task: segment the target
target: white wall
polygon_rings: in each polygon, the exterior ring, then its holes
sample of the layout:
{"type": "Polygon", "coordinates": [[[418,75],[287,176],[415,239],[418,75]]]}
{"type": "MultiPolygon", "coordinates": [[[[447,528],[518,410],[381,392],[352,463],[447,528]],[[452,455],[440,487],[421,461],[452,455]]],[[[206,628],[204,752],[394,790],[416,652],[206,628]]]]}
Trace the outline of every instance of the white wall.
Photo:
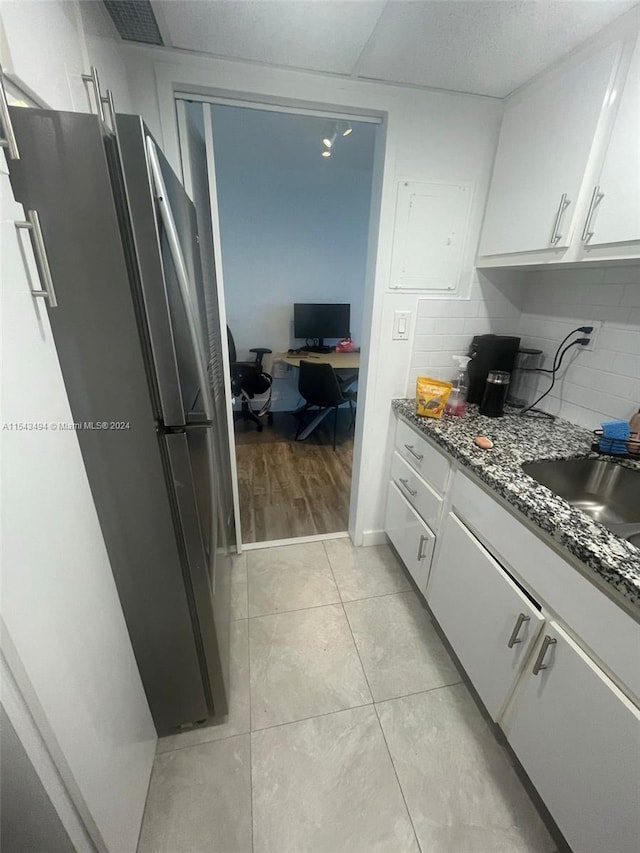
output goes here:
{"type": "MultiPolygon", "coordinates": [[[[519,330],[524,345],[542,349],[546,356],[546,367],[550,367],[554,353],[562,339],[576,327],[596,320],[602,323],[593,351],[589,352],[577,348],[550,395],[541,404],[541,408],[591,429],[598,428],[603,421],[617,419],[629,420],[640,408],[640,266],[620,267],[611,266],[606,268],[531,272],[526,290],[519,330]]],[[[537,383],[540,394],[549,387],[549,380],[541,378],[537,383]]]]}
{"type": "MultiPolygon", "coordinates": [[[[42,431],[4,430],[2,434],[2,704],[77,850],[135,853],[156,742],[155,731],[131,646],[75,431],[46,429],[42,431]]],[[[41,102],[59,109],[88,111],[88,103],[80,76],[93,63],[101,65],[103,87],[118,88],[117,100],[130,107],[117,46],[105,27],[100,4],[53,3],[3,2],[0,46],[3,66],[41,102]]],[[[44,301],[30,295],[38,278],[28,241],[21,243],[13,223],[26,218],[22,207],[13,200],[3,153],[0,157],[2,296],[2,419],[4,423],[69,424],[72,418],[44,301]]]]}
{"type": "Polygon", "coordinates": [[[360,401],[365,396],[365,415],[360,404],[357,431],[360,446],[355,455],[353,488],[358,492],[357,513],[351,517],[350,529],[358,545],[364,535],[383,528],[385,468],[379,461],[385,459],[391,398],[405,395],[412,356],[412,341],[392,341],[393,310],[402,308],[412,311],[414,324],[419,295],[390,292],[389,285],[397,183],[402,180],[417,181],[471,182],[475,185],[469,235],[463,258],[459,297],[468,300],[472,285],[474,255],[502,111],[501,103],[492,99],[426,91],[264,67],[238,62],[230,62],[191,55],[174,56],[169,51],[127,47],[127,64],[134,105],[155,133],[160,134],[167,157],[179,168],[179,156],[172,91],[207,90],[249,98],[285,101],[289,104],[382,116],[386,127],[386,148],[380,153],[382,178],[379,220],[375,217],[372,246],[375,253],[365,308],[365,324],[370,328],[370,342],[363,340],[365,367],[361,374],[360,401]]]}
{"type": "MultiPolygon", "coordinates": [[[[240,358],[251,358],[250,347],[265,346],[277,352],[305,342],[294,339],[293,302],[330,302],[351,304],[351,336],[358,347],[361,342],[375,125],[357,122],[350,137],[337,140],[332,158],[320,157],[322,135],[327,132],[325,119],[215,105],[212,110],[212,118],[227,318],[240,358]]],[[[299,398],[296,371],[281,371],[274,374],[272,409],[284,412],[295,407],[299,398]]],[[[273,359],[268,355],[265,364],[270,373],[273,359]]]]}

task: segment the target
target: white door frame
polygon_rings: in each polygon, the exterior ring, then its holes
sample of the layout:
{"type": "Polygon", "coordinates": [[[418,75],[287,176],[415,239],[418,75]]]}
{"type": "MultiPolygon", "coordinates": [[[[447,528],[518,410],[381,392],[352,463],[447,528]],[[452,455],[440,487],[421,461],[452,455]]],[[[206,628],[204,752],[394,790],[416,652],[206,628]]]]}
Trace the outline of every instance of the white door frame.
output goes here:
{"type": "MultiPolygon", "coordinates": [[[[221,242],[211,108],[215,104],[291,114],[305,115],[340,120],[349,120],[380,125],[380,130],[376,138],[369,219],[369,239],[363,313],[373,306],[377,251],[377,234],[379,221],[386,128],[384,116],[347,110],[337,111],[311,106],[292,106],[276,99],[272,101],[246,100],[233,95],[190,93],[185,86],[173,90],[176,126],[179,157],[184,165],[186,159],[184,149],[186,141],[182,117],[184,100],[202,103],[206,147],[212,224],[221,335],[226,336],[226,312],[221,242]]],[[[354,541],[360,540],[357,509],[362,458],[359,449],[362,439],[364,417],[367,401],[367,362],[371,344],[370,335],[365,341],[364,334],[360,353],[365,357],[361,360],[360,377],[366,380],[362,382],[361,403],[356,409],[355,440],[351,484],[348,533],[354,541]]],[[[227,405],[227,425],[229,441],[237,552],[257,547],[266,547],[272,543],[247,543],[243,545],[241,527],[238,477],[229,356],[227,347],[222,346],[225,377],[225,393],[227,405]]],[[[308,537],[278,540],[278,545],[298,543],[308,537]]],[[[187,182],[191,180],[191,174],[187,176],[183,166],[183,174],[187,182]]],[[[327,537],[320,536],[309,539],[323,539],[327,537]]]]}

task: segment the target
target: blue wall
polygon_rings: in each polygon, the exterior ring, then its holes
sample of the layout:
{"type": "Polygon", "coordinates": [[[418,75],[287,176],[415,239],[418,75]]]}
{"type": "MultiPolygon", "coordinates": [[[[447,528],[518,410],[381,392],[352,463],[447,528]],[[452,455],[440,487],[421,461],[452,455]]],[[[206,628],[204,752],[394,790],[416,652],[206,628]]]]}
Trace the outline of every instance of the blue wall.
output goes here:
{"type": "MultiPolygon", "coordinates": [[[[357,346],[361,341],[370,197],[375,126],[357,123],[351,136],[337,141],[332,158],[320,157],[327,121],[319,118],[229,107],[213,106],[213,125],[227,318],[241,358],[254,346],[266,346],[278,351],[293,346],[293,302],[347,302],[351,304],[351,332],[357,346]]],[[[275,409],[291,409],[297,402],[296,374],[279,378],[274,387],[275,409]]]]}

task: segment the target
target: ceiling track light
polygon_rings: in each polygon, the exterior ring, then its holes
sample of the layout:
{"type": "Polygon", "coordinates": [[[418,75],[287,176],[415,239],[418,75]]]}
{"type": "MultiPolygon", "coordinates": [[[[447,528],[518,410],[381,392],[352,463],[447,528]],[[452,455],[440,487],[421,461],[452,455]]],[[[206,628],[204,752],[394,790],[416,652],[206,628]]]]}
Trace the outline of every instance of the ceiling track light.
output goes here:
{"type": "Polygon", "coordinates": [[[353,131],[353,127],[351,123],[345,120],[334,123],[322,138],[322,144],[324,148],[321,153],[323,157],[330,157],[336,141],[339,135],[342,137],[348,137],[353,131]]]}
{"type": "Polygon", "coordinates": [[[324,146],[329,149],[331,149],[337,137],[337,132],[334,128],[330,134],[324,137],[322,141],[324,146]]]}

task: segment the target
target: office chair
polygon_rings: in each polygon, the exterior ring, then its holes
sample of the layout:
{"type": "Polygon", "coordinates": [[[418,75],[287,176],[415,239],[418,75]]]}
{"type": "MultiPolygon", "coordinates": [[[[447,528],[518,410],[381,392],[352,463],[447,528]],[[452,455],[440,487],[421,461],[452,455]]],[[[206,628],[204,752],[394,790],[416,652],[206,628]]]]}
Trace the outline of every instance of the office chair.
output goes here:
{"type": "Polygon", "coordinates": [[[236,348],[232,333],[227,326],[231,381],[231,388],[233,397],[241,400],[241,409],[237,416],[243,420],[250,420],[256,424],[258,433],[262,431],[263,425],[261,419],[266,413],[269,425],[273,424],[273,415],[270,410],[272,390],[272,376],[264,371],[262,363],[264,355],[272,353],[272,349],[264,348],[253,348],[249,351],[256,354],[255,361],[238,361],[236,348]],[[251,402],[256,395],[262,395],[268,393],[268,398],[257,413],[253,408],[251,402]]]}
{"type": "Polygon", "coordinates": [[[334,369],[330,364],[300,361],[298,391],[305,401],[304,407],[298,411],[299,422],[296,437],[296,441],[302,429],[302,416],[309,409],[315,406],[319,409],[314,429],[330,411],[334,409],[333,442],[333,451],[336,447],[337,415],[339,406],[348,402],[351,410],[351,428],[355,423],[354,404],[357,400],[357,393],[346,389],[344,384],[339,381],[334,369]]]}

